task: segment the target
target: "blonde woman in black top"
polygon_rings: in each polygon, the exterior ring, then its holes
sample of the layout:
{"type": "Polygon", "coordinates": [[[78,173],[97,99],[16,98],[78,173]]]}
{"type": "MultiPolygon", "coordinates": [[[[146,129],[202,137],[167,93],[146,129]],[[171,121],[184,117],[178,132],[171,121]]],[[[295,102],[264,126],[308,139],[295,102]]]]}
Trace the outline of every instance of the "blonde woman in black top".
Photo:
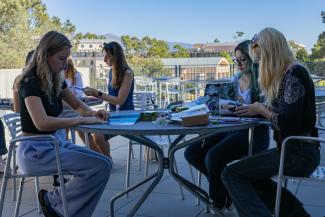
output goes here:
{"type": "MultiPolygon", "coordinates": [[[[236,114],[239,115],[261,115],[270,120],[273,126],[274,138],[277,144],[277,148],[263,152],[248,158],[246,158],[225,168],[222,174],[223,181],[237,209],[239,216],[244,217],[258,216],[259,217],[272,217],[274,209],[276,190],[276,184],[271,178],[277,174],[279,169],[281,143],[287,136],[317,136],[317,131],[315,127],[316,118],[315,111],[315,96],[313,83],[307,69],[296,61],[291,51],[283,34],[275,29],[271,28],[265,28],[252,39],[251,52],[255,60],[259,62],[259,82],[261,89],[267,100],[267,105],[256,103],[246,106],[238,108],[236,114]]],[[[284,166],[284,175],[293,176],[309,176],[319,164],[320,156],[318,144],[304,144],[308,142],[293,141],[288,144],[285,156],[286,160],[284,166]]],[[[303,207],[303,205],[288,189],[283,189],[280,212],[280,216],[285,217],[310,217],[303,207]]]]}

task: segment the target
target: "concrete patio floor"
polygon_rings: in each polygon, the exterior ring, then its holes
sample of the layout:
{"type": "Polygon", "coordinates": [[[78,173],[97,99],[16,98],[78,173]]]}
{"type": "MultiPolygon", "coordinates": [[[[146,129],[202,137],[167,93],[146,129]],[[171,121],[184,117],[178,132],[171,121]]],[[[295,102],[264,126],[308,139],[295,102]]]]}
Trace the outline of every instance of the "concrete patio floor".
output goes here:
{"type": "MultiPolygon", "coordinates": [[[[164,176],[159,184],[150,195],[138,211],[135,216],[148,217],[208,217],[213,215],[205,212],[205,207],[201,202],[200,206],[196,204],[196,198],[190,193],[184,189],[185,199],[181,198],[180,190],[178,185],[166,170],[164,176]]],[[[114,162],[112,173],[101,199],[92,217],[105,217],[109,216],[109,202],[111,197],[120,191],[124,189],[126,165],[127,149],[128,140],[119,136],[110,140],[111,144],[111,149],[114,162]]],[[[315,182],[301,182],[303,183],[289,181],[289,187],[293,192],[297,192],[298,196],[305,205],[306,209],[310,212],[312,217],[321,217],[325,216],[325,183],[315,182]]],[[[44,215],[37,213],[36,197],[33,179],[28,179],[25,185],[20,212],[19,216],[30,217],[39,217],[44,215]]],[[[127,216],[128,212],[148,185],[137,189],[133,192],[129,194],[129,197],[124,197],[117,202],[115,206],[117,217],[127,216]]],[[[139,154],[139,150],[138,146],[134,146],[134,151],[135,159],[131,164],[131,183],[141,180],[144,175],[144,167],[138,172],[139,154]]],[[[181,175],[191,180],[189,166],[186,162],[183,156],[183,151],[179,151],[176,155],[177,164],[181,175]]],[[[8,185],[7,194],[4,206],[3,217],[13,216],[15,202],[12,201],[11,192],[11,185],[8,185]]],[[[48,189],[52,189],[52,177],[44,177],[40,179],[41,188],[48,189]]],[[[155,171],[157,164],[151,161],[149,167],[149,172],[155,171]]],[[[226,216],[231,217],[236,217],[238,216],[235,210],[231,212],[226,212],[226,216]]],[[[202,179],[204,188],[207,189],[207,182],[205,178],[202,179]]],[[[197,171],[193,169],[195,176],[197,176],[197,171]]]]}

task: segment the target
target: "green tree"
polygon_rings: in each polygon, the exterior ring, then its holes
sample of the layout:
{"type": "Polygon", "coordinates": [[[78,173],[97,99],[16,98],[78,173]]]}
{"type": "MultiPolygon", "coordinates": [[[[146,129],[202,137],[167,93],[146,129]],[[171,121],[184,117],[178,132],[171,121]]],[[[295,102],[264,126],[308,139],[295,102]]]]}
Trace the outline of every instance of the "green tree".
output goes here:
{"type": "Polygon", "coordinates": [[[232,59],[230,55],[227,51],[223,50],[219,52],[219,56],[222,57],[226,58],[228,61],[228,62],[232,64],[233,63],[232,59]]]}
{"type": "Polygon", "coordinates": [[[151,47],[149,49],[147,56],[150,57],[156,57],[165,58],[169,57],[169,49],[168,45],[165,41],[153,39],[152,42],[151,47]]]}
{"type": "Polygon", "coordinates": [[[62,24],[59,18],[55,17],[50,18],[47,12],[46,7],[41,0],[1,0],[0,5],[0,68],[21,68],[24,64],[25,56],[29,50],[33,49],[40,38],[49,30],[55,30],[60,31],[66,34],[73,34],[75,29],[69,20],[62,24]]]}
{"type": "Polygon", "coordinates": [[[312,47],[312,51],[311,58],[314,59],[324,59],[325,57],[325,32],[322,32],[319,36],[317,41],[313,48],[312,47]]]}
{"type": "Polygon", "coordinates": [[[302,48],[298,50],[296,54],[297,61],[298,60],[301,62],[305,62],[309,61],[308,56],[308,54],[305,48],[302,48]]]}
{"type": "Polygon", "coordinates": [[[219,43],[220,42],[218,38],[215,38],[214,41],[214,43],[219,43]]]}
{"type": "Polygon", "coordinates": [[[172,52],[171,56],[177,58],[188,58],[190,56],[188,50],[180,45],[177,44],[173,46],[173,49],[176,51],[172,52]]]}

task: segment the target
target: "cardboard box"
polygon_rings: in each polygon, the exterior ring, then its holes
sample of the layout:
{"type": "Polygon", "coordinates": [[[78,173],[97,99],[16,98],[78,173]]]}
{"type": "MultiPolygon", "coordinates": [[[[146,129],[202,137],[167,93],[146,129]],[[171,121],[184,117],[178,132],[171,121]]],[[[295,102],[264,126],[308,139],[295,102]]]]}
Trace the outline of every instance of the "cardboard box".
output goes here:
{"type": "Polygon", "coordinates": [[[193,126],[201,126],[208,125],[209,123],[209,114],[199,114],[201,115],[197,115],[182,117],[181,125],[188,127],[193,126]]]}

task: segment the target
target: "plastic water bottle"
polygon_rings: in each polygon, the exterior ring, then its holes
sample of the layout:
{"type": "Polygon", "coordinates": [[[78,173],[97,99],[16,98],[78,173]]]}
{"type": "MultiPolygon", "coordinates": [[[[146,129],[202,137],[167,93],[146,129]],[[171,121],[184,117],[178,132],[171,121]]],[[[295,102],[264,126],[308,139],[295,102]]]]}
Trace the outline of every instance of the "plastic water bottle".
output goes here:
{"type": "Polygon", "coordinates": [[[120,110],[120,105],[116,105],[116,114],[118,114],[120,110]]]}

